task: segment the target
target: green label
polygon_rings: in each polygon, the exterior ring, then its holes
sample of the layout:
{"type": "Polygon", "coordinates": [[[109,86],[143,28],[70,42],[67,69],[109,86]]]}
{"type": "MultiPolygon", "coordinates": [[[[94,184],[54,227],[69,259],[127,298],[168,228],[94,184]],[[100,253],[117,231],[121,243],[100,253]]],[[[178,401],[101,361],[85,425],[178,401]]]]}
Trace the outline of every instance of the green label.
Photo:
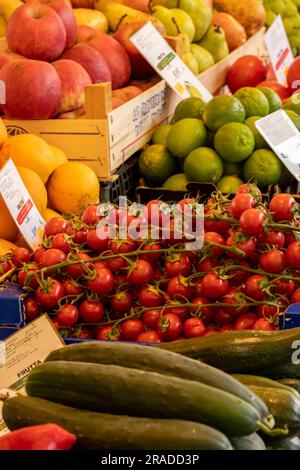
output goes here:
{"type": "Polygon", "coordinates": [[[164,69],[175,57],[175,54],[173,52],[169,52],[171,53],[167,54],[161,62],[159,62],[157,66],[160,71],[164,69]]]}

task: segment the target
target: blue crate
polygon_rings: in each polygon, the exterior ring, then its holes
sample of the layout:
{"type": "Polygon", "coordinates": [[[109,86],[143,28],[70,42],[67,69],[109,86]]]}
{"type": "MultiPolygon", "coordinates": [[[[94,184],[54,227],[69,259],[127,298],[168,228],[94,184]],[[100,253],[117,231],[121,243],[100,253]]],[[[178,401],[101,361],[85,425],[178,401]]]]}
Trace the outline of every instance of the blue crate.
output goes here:
{"type": "Polygon", "coordinates": [[[23,289],[15,284],[11,283],[7,283],[2,286],[2,290],[0,290],[0,326],[11,327],[20,327],[25,326],[25,315],[23,297],[24,293],[23,289]]]}

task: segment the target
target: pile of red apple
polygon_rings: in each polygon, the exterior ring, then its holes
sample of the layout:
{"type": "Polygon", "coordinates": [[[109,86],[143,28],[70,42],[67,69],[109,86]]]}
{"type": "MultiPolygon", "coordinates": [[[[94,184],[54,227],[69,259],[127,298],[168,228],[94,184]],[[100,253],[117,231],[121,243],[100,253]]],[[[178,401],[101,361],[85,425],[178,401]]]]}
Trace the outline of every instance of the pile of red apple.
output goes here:
{"type": "Polygon", "coordinates": [[[115,95],[114,108],[143,91],[154,83],[137,82],[129,83],[130,78],[144,81],[155,73],[128,38],[145,23],[135,23],[123,26],[113,37],[88,26],[77,26],[73,12],[68,0],[32,0],[17,9],[10,18],[7,28],[7,49],[0,51],[0,79],[5,83],[6,93],[6,103],[0,106],[6,117],[20,119],[46,119],[56,117],[76,117],[84,114],[85,87],[93,83],[102,82],[111,82],[115,95]],[[126,89],[118,90],[128,84],[126,89]]]}

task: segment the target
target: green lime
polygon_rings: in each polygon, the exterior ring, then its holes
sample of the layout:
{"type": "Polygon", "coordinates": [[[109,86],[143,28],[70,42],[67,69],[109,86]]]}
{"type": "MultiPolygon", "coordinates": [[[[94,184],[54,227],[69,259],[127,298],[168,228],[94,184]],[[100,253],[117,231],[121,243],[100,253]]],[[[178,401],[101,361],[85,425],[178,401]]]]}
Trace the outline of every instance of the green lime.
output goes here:
{"type": "Polygon", "coordinates": [[[283,108],[286,110],[291,110],[295,112],[300,116],[300,93],[297,93],[293,95],[284,102],[283,108]]]}
{"type": "Polygon", "coordinates": [[[200,98],[196,97],[192,97],[184,99],[176,106],[174,114],[174,122],[180,121],[181,119],[188,118],[195,118],[200,119],[205,106],[205,105],[204,101],[200,98]]]}
{"type": "Polygon", "coordinates": [[[167,147],[172,156],[183,159],[194,149],[201,146],[205,143],[206,139],[206,129],[202,121],[198,119],[190,118],[185,118],[175,123],[172,128],[168,134],[167,139],[167,147]]]}
{"type": "Polygon", "coordinates": [[[201,147],[193,150],[187,157],[184,163],[184,171],[189,181],[202,182],[210,182],[215,183],[221,178],[223,171],[223,165],[222,160],[217,153],[213,150],[209,148],[205,147],[201,147]]]}
{"type": "Polygon", "coordinates": [[[254,152],[244,163],[243,172],[244,180],[247,182],[252,179],[256,181],[258,186],[265,187],[276,184],[279,182],[282,172],[282,168],[280,160],[277,157],[272,151],[264,149],[259,149],[254,152]]]}
{"type": "Polygon", "coordinates": [[[243,184],[244,184],[244,181],[239,178],[240,177],[234,175],[232,176],[227,175],[222,177],[219,181],[217,185],[218,189],[224,194],[235,194],[238,188],[243,184]]]}
{"type": "Polygon", "coordinates": [[[293,123],[297,128],[300,132],[300,116],[295,112],[291,110],[287,109],[285,111],[288,116],[292,121],[293,123]]]}
{"type": "Polygon", "coordinates": [[[160,184],[164,182],[168,177],[175,173],[176,169],[176,161],[172,157],[165,146],[160,144],[155,144],[147,147],[141,154],[139,158],[139,169],[141,174],[147,181],[151,183],[160,184]]]}
{"type": "Polygon", "coordinates": [[[215,132],[222,126],[227,123],[232,122],[239,122],[243,123],[245,119],[245,110],[243,106],[240,101],[232,96],[217,96],[210,100],[207,104],[204,110],[203,115],[203,119],[206,125],[211,131],[215,132]]]}
{"type": "Polygon", "coordinates": [[[278,94],[272,89],[268,87],[262,87],[258,86],[257,89],[261,91],[266,97],[269,103],[269,113],[272,113],[282,108],[282,101],[278,94]]]}
{"type": "Polygon", "coordinates": [[[264,116],[268,115],[269,111],[269,104],[268,100],[265,95],[261,91],[256,88],[247,87],[243,87],[237,91],[234,95],[243,105],[245,109],[246,113],[246,118],[250,116],[264,116]]]}
{"type": "Polygon", "coordinates": [[[223,162],[223,175],[237,176],[240,177],[242,176],[242,165],[238,162],[229,162],[225,160],[223,162]]]}
{"type": "Polygon", "coordinates": [[[215,135],[214,142],[215,149],[222,158],[230,162],[239,162],[244,160],[251,155],[254,149],[255,143],[254,137],[250,129],[245,124],[233,122],[220,127],[215,135]]]}
{"type": "Polygon", "coordinates": [[[267,148],[268,150],[269,146],[268,144],[265,140],[261,135],[255,125],[256,121],[261,119],[261,117],[259,116],[252,116],[247,119],[246,118],[245,125],[252,131],[255,141],[255,149],[267,148]]]}
{"type": "Polygon", "coordinates": [[[188,184],[188,180],[185,174],[184,173],[180,173],[174,175],[170,177],[164,182],[163,187],[164,188],[169,190],[180,191],[185,191],[186,189],[186,185],[188,184]]]}
{"type": "Polygon", "coordinates": [[[166,145],[166,142],[167,136],[169,132],[172,127],[172,125],[168,124],[163,124],[158,127],[157,127],[152,136],[152,143],[155,144],[159,144],[166,145]]]}

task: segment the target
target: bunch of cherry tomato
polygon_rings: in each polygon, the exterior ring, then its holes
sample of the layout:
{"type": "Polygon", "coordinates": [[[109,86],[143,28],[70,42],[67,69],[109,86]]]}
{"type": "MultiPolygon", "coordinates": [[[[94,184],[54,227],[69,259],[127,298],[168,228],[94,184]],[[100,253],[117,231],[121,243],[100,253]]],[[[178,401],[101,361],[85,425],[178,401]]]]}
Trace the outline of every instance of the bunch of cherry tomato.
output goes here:
{"type": "MultiPolygon", "coordinates": [[[[111,239],[109,226],[102,226],[100,237],[96,227],[101,217],[96,206],[87,207],[80,218],[53,218],[46,223],[43,245],[32,254],[27,248],[18,247],[0,263],[0,272],[5,273],[15,266],[17,271],[17,281],[26,290],[25,312],[28,322],[47,312],[62,335],[86,339],[135,341],[154,343],[217,334],[224,331],[245,329],[270,330],[278,328],[278,318],[290,303],[300,302],[300,246],[297,202],[290,194],[277,194],[268,202],[263,202],[261,194],[256,186],[249,184],[240,187],[234,198],[230,200],[216,192],[205,204],[204,247],[196,251],[185,249],[184,240],[175,239],[171,232],[168,239],[147,240],[123,239],[111,239]]],[[[186,204],[193,208],[196,201],[190,198],[177,203],[183,208],[186,204]]],[[[148,208],[155,206],[160,210],[161,201],[155,200],[148,203],[148,208]]],[[[117,224],[123,212],[115,207],[117,224]]],[[[129,222],[135,216],[127,214],[129,222]]]]}

